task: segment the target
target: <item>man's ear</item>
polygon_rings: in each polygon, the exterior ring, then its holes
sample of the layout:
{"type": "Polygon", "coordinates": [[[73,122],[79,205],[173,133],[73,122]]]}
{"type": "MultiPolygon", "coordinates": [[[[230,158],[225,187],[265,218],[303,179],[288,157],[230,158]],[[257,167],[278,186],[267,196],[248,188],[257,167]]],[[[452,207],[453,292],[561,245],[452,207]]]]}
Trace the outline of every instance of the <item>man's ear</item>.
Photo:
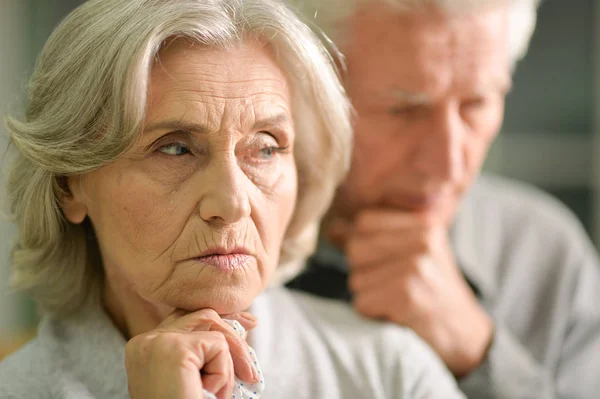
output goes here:
{"type": "Polygon", "coordinates": [[[60,197],[60,205],[67,220],[74,224],[79,224],[84,221],[88,213],[87,206],[84,201],[84,198],[81,186],[81,176],[73,176],[71,177],[63,177],[60,183],[62,190],[60,197]]]}

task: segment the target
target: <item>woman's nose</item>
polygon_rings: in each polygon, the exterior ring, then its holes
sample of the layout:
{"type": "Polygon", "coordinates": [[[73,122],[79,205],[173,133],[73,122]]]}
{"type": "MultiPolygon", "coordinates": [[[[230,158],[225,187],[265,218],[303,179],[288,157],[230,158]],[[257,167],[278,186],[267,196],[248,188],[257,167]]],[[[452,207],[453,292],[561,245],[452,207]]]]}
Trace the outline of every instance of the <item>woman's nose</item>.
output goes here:
{"type": "Polygon", "coordinates": [[[249,194],[250,187],[248,178],[240,168],[234,155],[224,160],[215,161],[213,166],[207,171],[211,177],[205,180],[204,194],[200,200],[199,207],[200,216],[207,222],[212,223],[232,224],[237,222],[250,215],[251,211],[249,194]]]}

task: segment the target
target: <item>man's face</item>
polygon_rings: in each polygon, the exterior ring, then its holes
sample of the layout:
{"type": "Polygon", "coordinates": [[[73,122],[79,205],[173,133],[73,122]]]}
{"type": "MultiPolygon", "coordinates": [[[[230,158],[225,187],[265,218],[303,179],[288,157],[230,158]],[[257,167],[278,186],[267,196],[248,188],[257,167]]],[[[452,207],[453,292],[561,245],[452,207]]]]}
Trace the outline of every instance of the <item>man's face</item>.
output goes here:
{"type": "Polygon", "coordinates": [[[508,53],[507,8],[498,7],[450,16],[434,9],[402,13],[394,12],[385,6],[370,6],[357,12],[348,25],[350,37],[344,48],[348,64],[348,92],[357,111],[356,138],[351,171],[338,196],[337,203],[344,216],[352,218],[360,209],[382,207],[426,213],[448,225],[453,219],[458,203],[480,169],[490,144],[498,133],[503,119],[504,101],[511,79],[508,53]]]}

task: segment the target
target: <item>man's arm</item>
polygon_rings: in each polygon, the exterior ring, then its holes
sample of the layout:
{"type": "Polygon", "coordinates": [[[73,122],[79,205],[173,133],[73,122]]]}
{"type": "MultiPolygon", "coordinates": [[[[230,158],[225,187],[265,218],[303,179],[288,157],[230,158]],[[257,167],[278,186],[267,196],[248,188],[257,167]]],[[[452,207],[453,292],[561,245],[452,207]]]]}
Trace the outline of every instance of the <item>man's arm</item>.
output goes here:
{"type": "MultiPolygon", "coordinates": [[[[585,260],[567,271],[573,273],[573,278],[564,278],[563,288],[570,292],[570,303],[561,317],[567,318],[568,328],[561,347],[556,349],[560,352],[557,364],[552,368],[540,364],[508,329],[501,322],[497,322],[495,336],[487,357],[481,367],[462,380],[459,385],[469,398],[485,399],[508,398],[563,399],[584,399],[596,397],[600,394],[600,271],[595,254],[591,253],[585,260]]],[[[548,300],[556,300],[548,292],[548,300]]]]}
{"type": "MultiPolygon", "coordinates": [[[[496,323],[495,336],[485,361],[478,369],[459,382],[459,387],[469,398],[478,399],[506,399],[519,398],[546,399],[555,398],[553,381],[550,374],[543,368],[505,327],[500,323],[496,323]]],[[[289,288],[302,290],[316,295],[335,299],[348,300],[350,296],[347,286],[348,274],[341,272],[339,268],[329,267],[312,262],[306,271],[288,284],[289,288]]]]}
{"type": "Polygon", "coordinates": [[[555,378],[557,398],[590,398],[600,396],[600,265],[597,260],[594,248],[589,257],[583,261],[576,279],[577,283],[572,292],[573,298],[570,311],[564,316],[568,317],[568,331],[562,348],[560,361],[557,367],[555,378]]]}
{"type": "Polygon", "coordinates": [[[468,398],[479,399],[555,399],[554,386],[550,373],[542,367],[506,328],[501,323],[496,323],[494,339],[484,363],[476,370],[459,382],[460,387],[468,398]]]}

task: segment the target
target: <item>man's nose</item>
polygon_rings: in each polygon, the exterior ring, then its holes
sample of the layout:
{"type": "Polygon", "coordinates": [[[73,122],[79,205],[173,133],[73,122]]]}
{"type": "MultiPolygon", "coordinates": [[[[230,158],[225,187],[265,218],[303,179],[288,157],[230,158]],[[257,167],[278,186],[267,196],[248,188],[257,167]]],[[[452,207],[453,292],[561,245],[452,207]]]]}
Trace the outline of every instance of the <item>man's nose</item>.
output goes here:
{"type": "Polygon", "coordinates": [[[465,171],[465,153],[468,149],[467,137],[465,135],[466,128],[458,110],[451,107],[446,108],[432,112],[429,119],[420,133],[419,144],[416,149],[415,160],[418,171],[428,179],[443,181],[455,181],[461,179],[465,171]]]}
{"type": "Polygon", "coordinates": [[[248,178],[240,168],[234,155],[230,155],[223,159],[215,160],[207,172],[208,177],[203,183],[207,185],[202,188],[203,194],[199,203],[199,210],[201,218],[210,223],[233,224],[250,215],[251,211],[248,178]]]}

